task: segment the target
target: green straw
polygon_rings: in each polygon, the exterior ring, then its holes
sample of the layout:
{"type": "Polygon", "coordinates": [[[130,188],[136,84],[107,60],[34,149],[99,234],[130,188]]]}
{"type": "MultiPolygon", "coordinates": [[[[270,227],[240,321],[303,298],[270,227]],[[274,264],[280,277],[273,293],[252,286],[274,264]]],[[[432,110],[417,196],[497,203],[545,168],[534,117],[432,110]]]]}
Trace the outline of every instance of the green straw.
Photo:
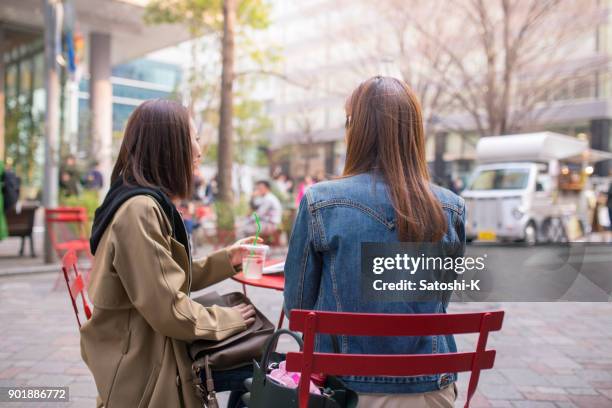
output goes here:
{"type": "MultiPolygon", "coordinates": [[[[261,231],[261,227],[260,220],[256,212],[253,212],[253,216],[257,225],[256,232],[253,244],[253,247],[257,245],[258,238],[261,231]]],[[[254,254],[254,249],[251,249],[250,255],[248,256],[253,256],[254,254]]],[[[247,261],[247,270],[248,268],[249,263],[247,261]]],[[[242,272],[246,275],[246,270],[242,272]]]]}
{"type": "MultiPolygon", "coordinates": [[[[254,246],[257,245],[258,238],[261,231],[261,227],[260,220],[257,213],[255,212],[253,212],[253,216],[255,220],[257,227],[255,237],[253,244],[254,246]]],[[[253,254],[252,252],[251,255],[253,254]]]]}

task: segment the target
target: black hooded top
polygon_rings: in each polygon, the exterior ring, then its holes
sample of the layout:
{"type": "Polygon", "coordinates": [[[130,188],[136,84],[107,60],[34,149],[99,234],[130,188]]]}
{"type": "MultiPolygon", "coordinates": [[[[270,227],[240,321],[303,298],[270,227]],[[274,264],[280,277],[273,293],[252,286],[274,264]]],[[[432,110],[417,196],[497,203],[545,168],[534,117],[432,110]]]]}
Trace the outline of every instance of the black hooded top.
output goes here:
{"type": "Polygon", "coordinates": [[[172,236],[186,248],[190,258],[191,257],[188,236],[181,215],[167,195],[159,189],[128,185],[120,178],[112,185],[100,207],[95,211],[90,242],[91,253],[95,255],[97,249],[101,239],[106,229],[112,221],[115,214],[121,206],[121,205],[134,196],[145,195],[152,197],[159,205],[172,224],[172,236]]]}

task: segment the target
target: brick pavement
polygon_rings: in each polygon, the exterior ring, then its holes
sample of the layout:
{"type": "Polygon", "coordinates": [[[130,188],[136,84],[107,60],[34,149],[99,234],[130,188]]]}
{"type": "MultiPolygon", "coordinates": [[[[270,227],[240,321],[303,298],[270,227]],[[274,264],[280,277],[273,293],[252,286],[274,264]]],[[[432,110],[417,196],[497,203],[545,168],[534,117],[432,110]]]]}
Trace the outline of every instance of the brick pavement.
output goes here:
{"type": "MultiPolygon", "coordinates": [[[[495,370],[483,372],[473,407],[592,408],[612,408],[612,303],[526,303],[480,304],[451,304],[450,312],[489,310],[499,308],[506,310],[507,316],[502,333],[491,334],[490,345],[498,350],[495,370]]],[[[66,385],[70,387],[71,402],[66,407],[90,407],[94,405],[96,391],[91,377],[80,357],[77,327],[65,289],[52,290],[56,274],[29,274],[18,276],[0,277],[0,382],[0,386],[15,385],[66,385]]],[[[282,298],[280,293],[250,287],[249,296],[273,322],[277,320],[282,298]]],[[[476,336],[460,336],[457,342],[461,350],[473,349],[476,336]]],[[[214,288],[222,293],[241,288],[236,282],[226,281],[214,288]]],[[[463,374],[460,378],[459,388],[461,394],[465,393],[467,376],[463,374]]],[[[284,339],[279,346],[284,350],[292,347],[289,339],[284,339]]],[[[47,406],[43,404],[24,404],[24,406],[47,406]]],[[[16,407],[21,405],[10,403],[6,407],[16,407]]],[[[59,404],[46,404],[50,407],[59,407],[59,404]]]]}

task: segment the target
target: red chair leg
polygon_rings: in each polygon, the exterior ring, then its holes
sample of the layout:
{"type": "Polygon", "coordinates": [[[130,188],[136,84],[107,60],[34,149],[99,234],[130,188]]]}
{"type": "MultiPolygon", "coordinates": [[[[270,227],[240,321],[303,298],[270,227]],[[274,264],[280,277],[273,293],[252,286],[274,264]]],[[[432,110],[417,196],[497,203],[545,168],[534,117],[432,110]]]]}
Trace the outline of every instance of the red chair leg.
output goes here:
{"type": "Polygon", "coordinates": [[[76,305],[76,303],[73,296],[71,292],[69,280],[67,272],[65,269],[62,269],[61,273],[63,276],[65,280],[67,288],[68,293],[71,299],[71,301],[75,315],[79,328],[81,328],[80,317],[79,319],[78,313],[78,309],[76,305]]]}
{"type": "Polygon", "coordinates": [[[317,317],[315,313],[311,311],[306,318],[306,324],[304,332],[303,359],[303,364],[298,389],[298,394],[299,408],[308,408],[310,389],[310,380],[312,372],[313,357],[314,351],[314,339],[316,331],[316,321],[317,317]]]}
{"type": "Polygon", "coordinates": [[[480,330],[476,351],[472,361],[472,370],[469,382],[464,408],[469,408],[470,403],[478,384],[480,373],[480,369],[478,365],[479,360],[485,352],[488,338],[488,332],[486,329],[486,323],[489,319],[491,315],[490,313],[485,313],[481,319],[480,330]]]}

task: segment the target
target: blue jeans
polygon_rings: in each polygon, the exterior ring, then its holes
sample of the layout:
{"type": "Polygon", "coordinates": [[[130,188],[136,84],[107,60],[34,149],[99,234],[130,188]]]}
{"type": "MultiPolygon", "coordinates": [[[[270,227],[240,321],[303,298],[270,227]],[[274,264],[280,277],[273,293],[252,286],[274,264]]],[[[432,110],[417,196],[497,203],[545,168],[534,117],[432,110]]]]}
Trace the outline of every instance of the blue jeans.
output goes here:
{"type": "MultiPolygon", "coordinates": [[[[228,401],[227,408],[242,408],[247,407],[242,403],[241,396],[248,391],[247,390],[244,385],[244,381],[253,376],[253,366],[251,365],[246,366],[231,370],[217,371],[213,371],[213,379],[215,392],[230,391],[230,396],[228,401]]],[[[203,369],[200,375],[204,385],[206,382],[206,375],[203,369]]]]}

